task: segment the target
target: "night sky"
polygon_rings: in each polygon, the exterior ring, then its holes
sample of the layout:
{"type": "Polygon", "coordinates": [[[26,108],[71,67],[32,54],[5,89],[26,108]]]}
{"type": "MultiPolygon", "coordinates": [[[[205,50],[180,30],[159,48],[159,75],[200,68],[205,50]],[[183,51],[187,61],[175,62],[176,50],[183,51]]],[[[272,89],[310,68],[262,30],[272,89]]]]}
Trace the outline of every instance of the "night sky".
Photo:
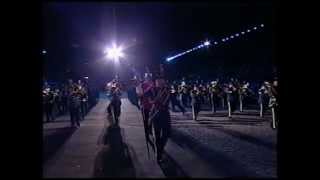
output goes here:
{"type": "Polygon", "coordinates": [[[127,55],[121,62],[120,76],[124,78],[130,78],[130,64],[136,66],[142,73],[146,64],[152,70],[156,68],[160,62],[164,62],[166,58],[191,48],[206,40],[217,40],[262,23],[266,26],[257,32],[250,33],[244,36],[208,49],[202,49],[183,56],[168,64],[167,68],[171,78],[179,78],[190,75],[200,75],[204,77],[233,76],[241,73],[241,78],[252,79],[259,79],[269,77],[274,66],[274,46],[275,42],[274,33],[275,16],[274,7],[271,3],[258,3],[254,4],[238,3],[160,3],[151,2],[129,3],[73,3],[51,2],[43,5],[43,48],[48,51],[44,57],[44,77],[53,80],[62,80],[68,77],[77,77],[89,76],[93,81],[101,82],[111,79],[114,74],[114,68],[113,63],[104,58],[103,49],[114,41],[127,47],[123,52],[127,55]]]}

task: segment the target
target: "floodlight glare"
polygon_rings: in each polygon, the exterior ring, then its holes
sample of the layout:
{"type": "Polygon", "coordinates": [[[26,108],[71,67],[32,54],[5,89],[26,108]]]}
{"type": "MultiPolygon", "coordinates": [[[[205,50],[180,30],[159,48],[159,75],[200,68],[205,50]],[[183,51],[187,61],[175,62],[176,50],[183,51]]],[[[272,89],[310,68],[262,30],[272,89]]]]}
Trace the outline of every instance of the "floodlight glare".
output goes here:
{"type": "Polygon", "coordinates": [[[123,51],[122,53],[122,48],[120,47],[116,47],[115,45],[111,48],[106,49],[105,53],[107,53],[107,58],[115,60],[118,60],[119,58],[124,56],[123,51]]]}
{"type": "Polygon", "coordinates": [[[207,41],[205,42],[204,43],[205,47],[206,46],[210,45],[210,43],[211,42],[207,41]]]}

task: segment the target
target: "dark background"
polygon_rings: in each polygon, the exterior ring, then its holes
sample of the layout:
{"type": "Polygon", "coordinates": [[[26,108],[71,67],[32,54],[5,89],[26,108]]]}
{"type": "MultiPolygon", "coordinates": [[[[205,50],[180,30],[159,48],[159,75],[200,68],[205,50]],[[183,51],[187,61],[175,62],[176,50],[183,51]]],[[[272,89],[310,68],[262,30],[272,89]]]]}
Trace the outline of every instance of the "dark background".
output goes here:
{"type": "Polygon", "coordinates": [[[74,78],[89,76],[90,80],[99,84],[114,77],[114,65],[111,61],[104,58],[103,48],[111,45],[112,40],[129,47],[124,50],[127,58],[121,59],[122,64],[118,69],[121,79],[127,79],[132,77],[130,65],[134,65],[143,74],[145,66],[149,66],[152,71],[157,69],[158,65],[168,57],[192,48],[207,39],[217,40],[230,35],[263,23],[265,27],[255,32],[250,33],[215,47],[205,48],[190,53],[174,60],[166,66],[171,79],[196,76],[200,75],[203,78],[208,78],[237,76],[243,79],[254,80],[260,80],[272,77],[276,69],[274,53],[275,35],[274,31],[275,17],[275,8],[271,2],[262,1],[257,3],[223,2],[211,3],[207,2],[195,3],[187,2],[183,3],[163,2],[141,2],[119,3],[97,2],[93,3],[85,2],[74,2],[70,3],[64,2],[51,2],[43,3],[42,9],[43,43],[43,49],[47,49],[47,54],[43,55],[44,67],[44,78],[49,80],[58,81],[64,80],[69,77],[74,78]]]}

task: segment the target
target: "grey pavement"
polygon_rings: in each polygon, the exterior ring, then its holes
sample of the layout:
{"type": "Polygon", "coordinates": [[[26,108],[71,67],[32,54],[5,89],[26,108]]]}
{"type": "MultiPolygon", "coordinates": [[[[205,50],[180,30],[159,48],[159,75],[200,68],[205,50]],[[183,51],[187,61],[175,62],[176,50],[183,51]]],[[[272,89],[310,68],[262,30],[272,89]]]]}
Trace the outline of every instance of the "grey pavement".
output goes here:
{"type": "MultiPolygon", "coordinates": [[[[122,112],[120,120],[120,129],[108,129],[109,123],[106,119],[105,108],[107,103],[107,99],[101,99],[99,103],[95,106],[81,123],[81,127],[66,135],[67,139],[59,149],[44,165],[44,177],[143,177],[197,177],[210,178],[233,177],[277,177],[277,160],[276,143],[277,131],[270,128],[270,113],[263,118],[259,118],[257,110],[246,110],[242,113],[236,112],[232,119],[226,117],[227,111],[219,111],[214,114],[208,111],[200,111],[198,121],[193,121],[190,111],[185,115],[175,112],[171,112],[172,134],[165,149],[164,162],[158,165],[150,146],[150,158],[148,157],[141,114],[137,108],[126,99],[122,99],[122,112]],[[117,142],[121,142],[121,149],[117,149],[117,142]]],[[[49,135],[56,129],[70,127],[70,122],[61,117],[59,122],[44,124],[45,135],[49,135]]]]}

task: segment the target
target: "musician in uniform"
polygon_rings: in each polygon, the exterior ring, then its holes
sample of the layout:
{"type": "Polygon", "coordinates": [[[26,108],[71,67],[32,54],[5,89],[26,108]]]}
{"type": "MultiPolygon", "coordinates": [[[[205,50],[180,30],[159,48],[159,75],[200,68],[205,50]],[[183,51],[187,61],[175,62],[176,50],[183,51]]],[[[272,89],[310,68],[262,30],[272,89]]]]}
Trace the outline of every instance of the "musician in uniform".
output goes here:
{"type": "Polygon", "coordinates": [[[59,115],[63,114],[62,113],[62,99],[61,90],[60,92],[59,88],[55,88],[54,93],[53,91],[54,101],[54,108],[59,115]]]}
{"type": "Polygon", "coordinates": [[[181,93],[181,100],[182,104],[185,108],[188,107],[189,107],[189,103],[188,102],[189,97],[187,85],[184,81],[181,83],[180,95],[181,93]]]}
{"type": "Polygon", "coordinates": [[[67,105],[70,116],[71,126],[74,127],[75,121],[75,104],[77,104],[77,101],[75,97],[76,85],[77,84],[74,84],[72,79],[69,79],[67,84],[66,87],[67,101],[67,105]]]}
{"type": "Polygon", "coordinates": [[[69,95],[69,105],[71,124],[72,127],[77,126],[75,127],[80,127],[80,122],[79,122],[81,117],[80,116],[80,109],[81,97],[81,93],[78,86],[74,85],[72,90],[71,91],[69,95]]]}
{"type": "Polygon", "coordinates": [[[120,96],[121,96],[120,86],[118,82],[117,81],[113,81],[113,83],[111,85],[110,93],[110,97],[111,97],[109,105],[107,106],[107,110],[109,117],[112,117],[114,121],[115,124],[113,125],[118,126],[119,126],[119,118],[121,114],[121,100],[120,96]]]}
{"type": "Polygon", "coordinates": [[[276,102],[273,107],[274,107],[275,113],[276,126],[278,126],[280,116],[279,113],[279,106],[280,108],[279,101],[279,87],[278,80],[279,79],[275,78],[272,85],[272,92],[276,102]]]}
{"type": "Polygon", "coordinates": [[[84,85],[81,80],[80,81],[79,79],[77,84],[80,97],[80,110],[81,118],[83,121],[86,114],[86,107],[87,97],[87,93],[85,88],[84,85]]]}
{"type": "Polygon", "coordinates": [[[138,85],[139,87],[139,82],[136,76],[135,75],[133,79],[131,79],[131,82],[127,88],[127,92],[128,100],[140,110],[139,99],[138,94],[137,96],[137,92],[136,89],[138,85]]]}
{"type": "Polygon", "coordinates": [[[225,91],[227,95],[228,109],[228,117],[231,118],[231,113],[235,111],[236,107],[236,93],[237,89],[236,88],[233,84],[234,81],[231,80],[231,81],[228,86],[229,87],[226,87],[225,91]]]}
{"type": "Polygon", "coordinates": [[[266,81],[265,84],[264,82],[258,91],[259,97],[258,101],[260,108],[260,117],[263,117],[264,115],[265,110],[267,106],[267,102],[268,102],[267,100],[268,96],[267,96],[268,94],[266,86],[265,87],[266,81]]]}
{"type": "Polygon", "coordinates": [[[243,112],[243,108],[244,102],[249,95],[250,92],[249,87],[249,82],[245,82],[245,81],[241,84],[239,84],[238,92],[239,102],[240,112],[243,112]]]}
{"type": "Polygon", "coordinates": [[[183,108],[178,100],[178,92],[177,88],[173,85],[171,86],[170,95],[170,100],[172,108],[172,111],[175,111],[175,106],[179,106],[178,107],[183,114],[185,113],[185,109],[183,108]]]}
{"type": "Polygon", "coordinates": [[[212,112],[215,113],[217,108],[216,107],[218,106],[218,102],[219,96],[218,96],[220,91],[222,90],[219,89],[218,82],[216,81],[212,81],[211,83],[211,87],[209,89],[210,93],[210,97],[212,109],[212,112]]]}
{"type": "Polygon", "coordinates": [[[195,85],[193,90],[190,92],[191,96],[192,111],[193,115],[193,120],[197,120],[198,113],[200,112],[201,107],[201,103],[200,92],[196,85],[195,85]]]}
{"type": "Polygon", "coordinates": [[[204,87],[201,83],[198,88],[200,93],[200,96],[201,104],[205,104],[206,102],[206,94],[207,96],[206,91],[205,85],[204,87]]]}
{"type": "Polygon", "coordinates": [[[171,132],[171,121],[170,117],[169,106],[170,90],[162,75],[160,75],[156,78],[155,83],[156,86],[155,91],[155,97],[152,102],[153,106],[151,111],[150,118],[153,123],[157,150],[156,152],[158,163],[162,162],[162,156],[164,149],[165,146],[167,142],[171,132]]]}
{"type": "Polygon", "coordinates": [[[54,99],[53,94],[51,90],[49,85],[47,83],[44,85],[43,94],[42,92],[43,97],[44,109],[46,118],[46,122],[50,122],[52,120],[53,122],[53,104],[54,99]]]}
{"type": "Polygon", "coordinates": [[[272,128],[276,128],[278,121],[279,113],[279,107],[277,99],[278,97],[278,82],[276,79],[272,84],[268,82],[265,83],[266,88],[268,93],[269,99],[269,108],[271,108],[272,114],[272,128]]]}
{"type": "Polygon", "coordinates": [[[61,96],[62,96],[61,99],[61,106],[63,114],[65,114],[67,112],[68,100],[68,94],[67,85],[66,87],[63,83],[62,87],[61,96]]]}
{"type": "Polygon", "coordinates": [[[152,124],[148,122],[150,116],[150,112],[152,108],[152,99],[154,98],[155,94],[154,87],[155,87],[154,83],[151,78],[152,78],[152,74],[150,73],[145,73],[144,79],[136,88],[136,92],[139,98],[139,101],[141,109],[140,108],[143,117],[143,121],[145,133],[146,141],[152,145],[153,145],[149,135],[152,134],[152,124]]]}

